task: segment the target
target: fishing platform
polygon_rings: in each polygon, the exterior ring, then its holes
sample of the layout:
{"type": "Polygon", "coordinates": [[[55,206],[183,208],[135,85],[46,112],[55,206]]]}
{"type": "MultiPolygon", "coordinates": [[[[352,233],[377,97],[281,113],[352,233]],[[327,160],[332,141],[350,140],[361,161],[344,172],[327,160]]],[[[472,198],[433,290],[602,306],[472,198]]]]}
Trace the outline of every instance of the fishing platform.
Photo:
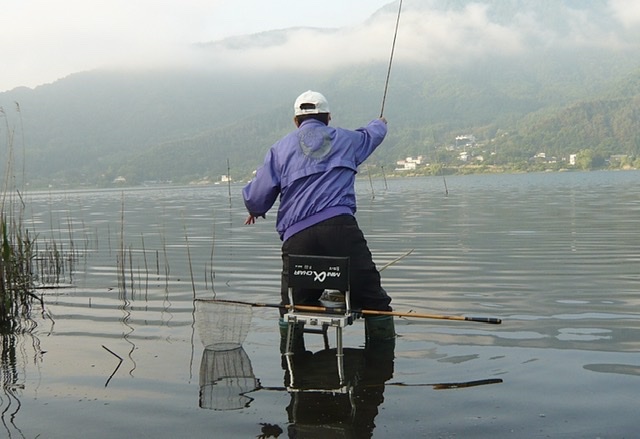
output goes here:
{"type": "Polygon", "coordinates": [[[351,308],[349,272],[349,257],[343,257],[304,255],[289,255],[288,282],[289,310],[283,317],[288,326],[285,355],[289,372],[290,381],[287,387],[289,391],[297,392],[293,370],[293,335],[296,324],[308,325],[304,332],[314,332],[323,334],[327,345],[327,332],[329,328],[336,328],[336,358],[340,387],[336,392],[346,391],[345,382],[343,342],[343,329],[353,323],[354,317],[351,308]],[[294,288],[305,288],[321,290],[336,290],[344,292],[344,302],[336,302],[337,306],[327,306],[321,307],[301,305],[296,305],[293,292],[294,288]]]}

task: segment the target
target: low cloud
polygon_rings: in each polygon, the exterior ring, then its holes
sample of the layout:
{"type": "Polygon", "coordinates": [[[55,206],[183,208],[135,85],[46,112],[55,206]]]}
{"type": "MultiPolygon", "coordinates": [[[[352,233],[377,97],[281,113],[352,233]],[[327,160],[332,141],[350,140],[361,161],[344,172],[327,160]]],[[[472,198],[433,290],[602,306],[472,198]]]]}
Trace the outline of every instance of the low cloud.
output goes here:
{"type": "MultiPolygon", "coordinates": [[[[388,62],[397,18],[397,3],[391,3],[359,25],[334,29],[293,28],[211,42],[206,42],[206,18],[220,12],[221,0],[190,0],[185,8],[158,7],[154,0],[101,0],[89,2],[82,0],[65,0],[63,10],[58,2],[43,0],[26,0],[13,4],[11,8],[42,8],[29,23],[13,23],[10,14],[0,18],[0,38],[13,43],[2,46],[4,65],[0,81],[0,90],[6,89],[5,84],[19,81],[38,72],[53,77],[61,77],[74,72],[97,68],[190,68],[283,69],[324,71],[355,64],[388,62]],[[38,59],[38,69],[32,65],[34,56],[38,59]],[[194,30],[184,29],[187,22],[194,30]]],[[[590,2],[576,9],[565,8],[563,2],[557,2],[559,10],[545,11],[543,7],[517,10],[509,17],[496,17],[490,6],[478,2],[454,9],[444,10],[439,1],[405,0],[396,43],[394,62],[418,63],[436,67],[468,63],[493,57],[517,56],[533,49],[586,47],[618,49],[637,49],[640,41],[640,3],[635,0],[611,0],[595,15],[590,2]]],[[[510,4],[506,1],[495,6],[508,8],[510,4]]]]}
{"type": "Polygon", "coordinates": [[[0,75],[0,91],[18,84],[31,86],[43,83],[49,79],[62,77],[75,72],[104,67],[143,66],[168,65],[177,59],[184,63],[189,55],[185,48],[196,39],[203,37],[197,30],[206,27],[205,17],[215,14],[221,0],[189,0],[188,5],[177,1],[175,6],[153,0],[65,0],[61,1],[39,0],[22,0],[5,4],[0,15],[0,50],[3,56],[3,66],[0,75]],[[191,26],[185,30],[185,23],[191,26]]]}
{"type": "MultiPolygon", "coordinates": [[[[274,40],[268,45],[269,34],[253,36],[253,46],[250,38],[242,38],[243,44],[234,44],[233,40],[210,45],[205,50],[209,63],[226,67],[264,69],[277,68],[327,70],[339,67],[370,62],[385,62],[389,60],[397,16],[395,11],[387,9],[360,26],[335,30],[311,29],[290,29],[271,36],[274,40]]],[[[487,13],[487,7],[479,5],[472,5],[462,11],[411,10],[402,14],[396,41],[394,58],[400,62],[422,63],[435,66],[471,61],[485,56],[521,53],[525,49],[521,30],[490,22],[487,13]]]]}
{"type": "Polygon", "coordinates": [[[638,30],[637,27],[640,26],[640,3],[636,0],[610,0],[610,7],[615,17],[625,28],[630,29],[638,30]]]}
{"type": "MultiPolygon", "coordinates": [[[[640,26],[640,6],[629,0],[611,0],[609,17],[598,17],[584,9],[565,9],[556,22],[549,24],[533,11],[521,10],[505,23],[493,20],[489,6],[475,3],[458,10],[443,10],[429,7],[417,2],[412,3],[402,12],[394,59],[400,62],[422,63],[426,66],[442,66],[472,62],[489,57],[502,57],[521,54],[532,49],[588,47],[618,49],[630,47],[627,36],[629,29],[640,26]]],[[[376,14],[368,21],[359,26],[330,31],[319,29],[291,29],[275,34],[253,35],[254,45],[251,38],[245,38],[242,45],[235,45],[228,41],[207,46],[205,59],[212,65],[240,68],[265,69],[310,69],[321,71],[363,62],[388,62],[398,10],[388,7],[376,14]]]]}

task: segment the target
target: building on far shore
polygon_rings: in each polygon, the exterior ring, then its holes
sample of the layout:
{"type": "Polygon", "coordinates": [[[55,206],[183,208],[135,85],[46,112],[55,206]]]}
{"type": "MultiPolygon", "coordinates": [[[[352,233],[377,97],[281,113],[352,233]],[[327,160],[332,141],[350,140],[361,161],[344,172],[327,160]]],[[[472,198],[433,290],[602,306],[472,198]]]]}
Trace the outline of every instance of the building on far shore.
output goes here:
{"type": "Polygon", "coordinates": [[[395,171],[401,171],[416,170],[417,166],[422,164],[423,160],[423,156],[418,156],[417,158],[409,157],[405,158],[404,160],[400,160],[396,162],[396,166],[395,171]]]}

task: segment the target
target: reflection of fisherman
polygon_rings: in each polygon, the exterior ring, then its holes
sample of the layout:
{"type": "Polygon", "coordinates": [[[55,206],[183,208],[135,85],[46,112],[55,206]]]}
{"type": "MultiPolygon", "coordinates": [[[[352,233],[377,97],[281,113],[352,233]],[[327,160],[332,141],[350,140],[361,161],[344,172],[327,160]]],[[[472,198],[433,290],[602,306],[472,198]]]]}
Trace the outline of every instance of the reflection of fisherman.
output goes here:
{"type": "MultiPolygon", "coordinates": [[[[289,423],[288,432],[290,438],[308,437],[313,438],[341,437],[348,438],[367,438],[372,437],[375,426],[374,420],[378,413],[378,409],[383,400],[385,382],[393,376],[395,340],[390,340],[385,342],[370,344],[364,349],[344,348],[345,371],[348,393],[334,393],[329,390],[339,388],[339,379],[336,367],[335,349],[326,349],[305,357],[298,357],[293,363],[292,373],[296,381],[287,410],[289,423]]],[[[285,371],[285,386],[291,382],[290,370],[285,371]]]]}

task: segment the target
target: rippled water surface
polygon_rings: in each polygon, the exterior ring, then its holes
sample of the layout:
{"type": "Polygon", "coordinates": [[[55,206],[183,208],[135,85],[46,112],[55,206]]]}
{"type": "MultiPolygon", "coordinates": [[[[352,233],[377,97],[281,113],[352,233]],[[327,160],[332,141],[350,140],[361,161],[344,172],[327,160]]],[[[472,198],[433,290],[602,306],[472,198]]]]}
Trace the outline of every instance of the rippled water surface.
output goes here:
{"type": "MultiPolygon", "coordinates": [[[[640,386],[640,175],[639,171],[446,177],[447,195],[442,177],[358,182],[359,220],[379,268],[401,257],[381,272],[396,312],[497,317],[504,321],[501,325],[418,318],[396,318],[397,339],[394,352],[365,353],[363,324],[360,320],[345,330],[346,366],[353,379],[351,400],[340,394],[303,395],[288,392],[280,355],[276,308],[253,306],[246,339],[239,349],[210,351],[193,299],[225,299],[274,304],[279,296],[280,243],[274,230],[275,214],[253,226],[243,226],[245,215],[238,186],[228,186],[36,193],[26,195],[28,223],[41,243],[54,242],[69,259],[56,287],[42,289],[46,309],[34,315],[37,325],[31,334],[3,339],[0,437],[24,438],[399,437],[636,437],[638,424],[637,390],[640,386]]],[[[306,379],[329,379],[335,365],[332,352],[325,352],[321,336],[306,334],[307,348],[316,354],[309,368],[298,373],[306,379]]]]}

